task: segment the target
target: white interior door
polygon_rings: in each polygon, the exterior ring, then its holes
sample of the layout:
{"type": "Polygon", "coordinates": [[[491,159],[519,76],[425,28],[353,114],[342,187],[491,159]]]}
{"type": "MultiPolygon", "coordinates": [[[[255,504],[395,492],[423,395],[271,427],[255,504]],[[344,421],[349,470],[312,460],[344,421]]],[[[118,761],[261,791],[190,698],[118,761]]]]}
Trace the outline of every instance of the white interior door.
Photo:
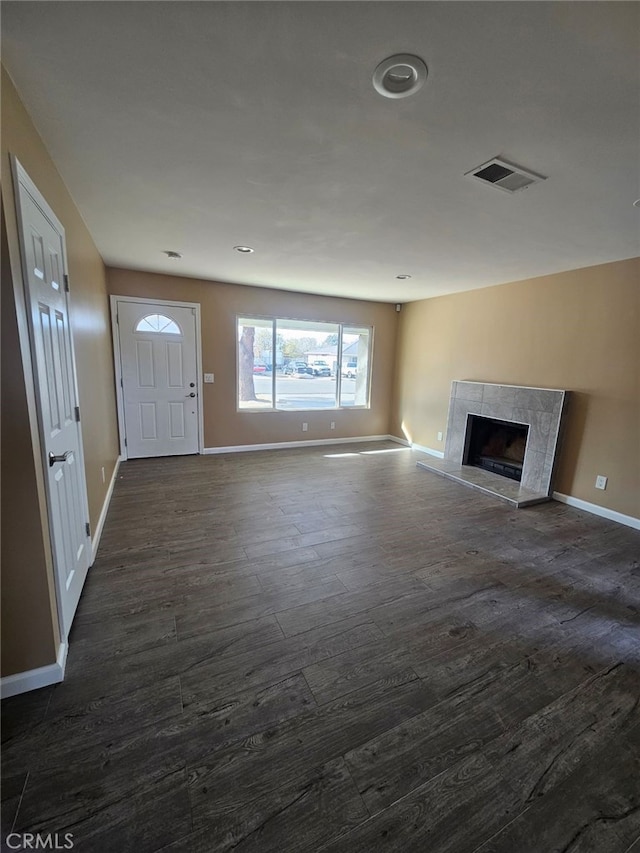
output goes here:
{"type": "Polygon", "coordinates": [[[151,302],[123,301],[116,302],[122,384],[123,411],[127,456],[131,458],[194,454],[199,453],[199,405],[195,309],[151,302]]]}
{"type": "Polygon", "coordinates": [[[57,578],[58,604],[63,637],[68,635],[90,563],[89,520],[76,383],[66,289],[64,230],[20,165],[16,162],[18,220],[20,227],[32,349],[36,376],[36,392],[45,476],[48,488],[48,510],[53,554],[57,578]]]}

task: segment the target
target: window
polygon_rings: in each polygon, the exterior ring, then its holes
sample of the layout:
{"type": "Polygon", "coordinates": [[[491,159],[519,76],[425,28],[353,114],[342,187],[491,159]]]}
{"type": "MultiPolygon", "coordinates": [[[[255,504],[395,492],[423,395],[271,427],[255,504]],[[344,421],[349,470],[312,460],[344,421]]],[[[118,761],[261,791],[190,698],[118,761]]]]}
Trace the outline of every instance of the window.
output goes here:
{"type": "Polygon", "coordinates": [[[342,337],[341,370],[340,402],[341,406],[368,406],[368,380],[369,368],[370,336],[371,330],[367,328],[343,327],[342,337]]]}
{"type": "Polygon", "coordinates": [[[174,334],[181,335],[181,330],[175,321],[161,314],[150,314],[141,319],[137,324],[135,330],[137,332],[151,332],[165,334],[174,334]]]}
{"type": "Polygon", "coordinates": [[[369,406],[369,396],[372,329],[332,323],[264,318],[239,317],[237,323],[238,359],[238,408],[242,410],[311,410],[369,406]]]}
{"type": "Polygon", "coordinates": [[[240,408],[267,409],[273,408],[272,368],[273,324],[272,320],[252,319],[250,320],[238,320],[238,396],[240,408]]]}

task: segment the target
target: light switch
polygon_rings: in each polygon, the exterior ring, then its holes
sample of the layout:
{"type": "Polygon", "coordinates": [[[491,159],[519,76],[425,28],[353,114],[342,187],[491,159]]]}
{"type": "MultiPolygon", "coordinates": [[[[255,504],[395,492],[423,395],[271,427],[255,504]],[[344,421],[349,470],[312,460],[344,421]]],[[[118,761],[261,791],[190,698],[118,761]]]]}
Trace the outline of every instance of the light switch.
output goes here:
{"type": "Polygon", "coordinates": [[[204,373],[204,383],[214,383],[214,374],[212,373],[204,373]]]}

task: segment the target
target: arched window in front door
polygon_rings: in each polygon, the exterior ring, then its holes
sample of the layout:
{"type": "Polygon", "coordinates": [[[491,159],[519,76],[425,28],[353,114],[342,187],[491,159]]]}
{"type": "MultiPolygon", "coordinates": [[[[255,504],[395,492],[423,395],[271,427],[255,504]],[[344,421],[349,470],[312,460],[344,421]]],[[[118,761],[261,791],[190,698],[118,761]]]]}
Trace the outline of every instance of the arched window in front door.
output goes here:
{"type": "Polygon", "coordinates": [[[169,334],[178,335],[182,334],[179,326],[175,321],[161,314],[150,314],[142,318],[137,324],[135,330],[137,332],[151,332],[163,334],[169,334]]]}

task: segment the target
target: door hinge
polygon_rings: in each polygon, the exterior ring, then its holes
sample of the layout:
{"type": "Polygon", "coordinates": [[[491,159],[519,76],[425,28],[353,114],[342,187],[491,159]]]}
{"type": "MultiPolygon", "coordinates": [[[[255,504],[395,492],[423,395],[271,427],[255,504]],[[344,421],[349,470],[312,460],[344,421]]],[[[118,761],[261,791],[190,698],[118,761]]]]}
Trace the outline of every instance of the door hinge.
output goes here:
{"type": "Polygon", "coordinates": [[[123,387],[123,379],[124,378],[120,377],[120,383],[122,389],[123,387]]]}
{"type": "Polygon", "coordinates": [[[86,535],[90,537],[91,536],[91,532],[90,523],[87,521],[85,524],[86,535]]]}
{"type": "Polygon", "coordinates": [[[125,436],[124,441],[124,446],[127,447],[127,439],[125,436]]]}
{"type": "Polygon", "coordinates": [[[64,274],[64,279],[65,291],[68,293],[70,289],[69,284],[69,276],[66,274],[64,274]]]}
{"type": "Polygon", "coordinates": [[[79,406],[75,406],[74,408],[75,418],[76,422],[80,422],[80,410],[79,406]]]}

